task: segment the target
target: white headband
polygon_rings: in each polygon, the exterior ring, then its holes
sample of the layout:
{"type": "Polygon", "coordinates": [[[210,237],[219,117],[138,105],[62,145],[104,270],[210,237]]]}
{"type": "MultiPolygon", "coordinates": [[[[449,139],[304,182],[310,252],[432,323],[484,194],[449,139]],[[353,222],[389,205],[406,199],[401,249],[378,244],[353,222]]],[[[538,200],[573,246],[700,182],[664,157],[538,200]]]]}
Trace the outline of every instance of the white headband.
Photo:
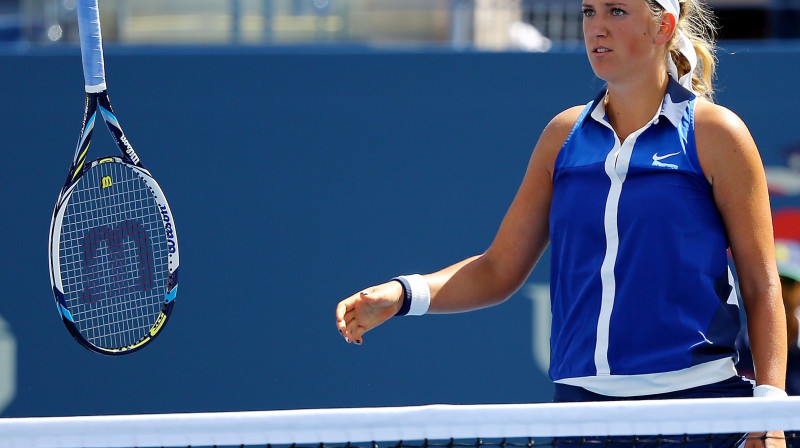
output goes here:
{"type": "MultiPolygon", "coordinates": [[[[671,56],[667,58],[667,70],[670,75],[684,87],[693,92],[692,83],[692,75],[697,65],[697,55],[693,45],[689,38],[681,31],[677,30],[679,39],[678,44],[678,49],[686,58],[690,65],[690,70],[685,74],[679,78],[676,64],[671,56]]],[[[656,0],[656,2],[664,8],[666,12],[673,14],[677,24],[680,18],[680,6],[678,0],[656,0]]]]}

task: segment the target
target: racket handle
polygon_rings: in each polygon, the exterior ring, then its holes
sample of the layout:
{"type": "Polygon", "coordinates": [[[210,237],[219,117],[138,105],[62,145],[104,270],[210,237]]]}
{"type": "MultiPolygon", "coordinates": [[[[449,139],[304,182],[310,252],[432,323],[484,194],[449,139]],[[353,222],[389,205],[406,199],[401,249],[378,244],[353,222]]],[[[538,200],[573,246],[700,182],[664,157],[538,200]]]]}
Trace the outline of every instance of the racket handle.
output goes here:
{"type": "Polygon", "coordinates": [[[101,92],[106,89],[102,40],[98,3],[98,0],[77,0],[77,8],[81,51],[86,93],[93,93],[101,92]]]}

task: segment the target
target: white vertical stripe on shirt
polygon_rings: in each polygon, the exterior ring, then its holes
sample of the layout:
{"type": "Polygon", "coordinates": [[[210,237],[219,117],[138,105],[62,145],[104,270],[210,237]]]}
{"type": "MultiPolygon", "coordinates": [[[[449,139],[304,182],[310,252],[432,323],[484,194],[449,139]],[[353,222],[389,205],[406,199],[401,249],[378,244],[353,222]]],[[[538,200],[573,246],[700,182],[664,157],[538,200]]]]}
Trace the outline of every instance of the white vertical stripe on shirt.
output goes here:
{"type": "Polygon", "coordinates": [[[601,268],[601,304],[596,333],[596,342],[594,358],[597,375],[610,375],[610,368],[608,360],[608,356],[610,321],[616,292],[616,280],[614,274],[614,269],[618,252],[619,239],[617,223],[617,210],[625,173],[620,177],[616,170],[619,156],[622,148],[615,133],[615,145],[608,154],[605,161],[605,170],[611,182],[604,213],[604,227],[606,239],[606,251],[601,268]]]}
{"type": "Polygon", "coordinates": [[[604,227],[606,239],[606,251],[601,268],[601,303],[597,326],[594,358],[597,376],[611,375],[610,365],[608,359],[611,315],[613,310],[616,293],[616,279],[614,274],[619,248],[618,210],[623,184],[625,180],[636,141],[639,135],[658,119],[660,112],[660,107],[656,112],[653,118],[637,131],[627,136],[621,144],[618,135],[605,117],[605,106],[601,101],[592,112],[591,117],[611,130],[615,140],[614,146],[608,154],[605,160],[605,171],[611,182],[604,213],[604,227]]]}
{"type": "Polygon", "coordinates": [[[614,147],[609,153],[605,162],[605,170],[611,182],[606,204],[604,219],[604,227],[606,239],[606,252],[601,268],[601,282],[602,286],[601,305],[597,328],[595,354],[594,358],[597,375],[611,375],[608,357],[611,317],[616,295],[616,279],[614,273],[619,250],[618,210],[623,184],[625,180],[636,141],[639,135],[650,126],[650,121],[645,126],[629,136],[620,144],[618,136],[614,133],[615,141],[614,147]]]}

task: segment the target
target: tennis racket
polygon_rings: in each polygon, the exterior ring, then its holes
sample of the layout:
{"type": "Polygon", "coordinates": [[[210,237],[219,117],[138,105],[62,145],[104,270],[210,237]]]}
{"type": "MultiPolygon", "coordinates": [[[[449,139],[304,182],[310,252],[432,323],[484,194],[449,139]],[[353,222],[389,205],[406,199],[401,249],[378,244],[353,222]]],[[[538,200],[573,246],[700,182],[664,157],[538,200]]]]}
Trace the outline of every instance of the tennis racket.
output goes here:
{"type": "Polygon", "coordinates": [[[97,0],[77,0],[77,9],[86,96],[84,115],[79,139],[68,175],[55,206],[50,229],[50,265],[51,281],[59,313],[70,334],[83,346],[95,352],[108,355],[121,355],[141,349],[160,333],[172,312],[178,284],[179,255],[175,223],[169,206],[159,185],[144,167],[123,131],[113,111],[106,88],[103,53],[97,0]],[[122,154],[87,161],[87,155],[95,126],[102,118],[122,154]]]}

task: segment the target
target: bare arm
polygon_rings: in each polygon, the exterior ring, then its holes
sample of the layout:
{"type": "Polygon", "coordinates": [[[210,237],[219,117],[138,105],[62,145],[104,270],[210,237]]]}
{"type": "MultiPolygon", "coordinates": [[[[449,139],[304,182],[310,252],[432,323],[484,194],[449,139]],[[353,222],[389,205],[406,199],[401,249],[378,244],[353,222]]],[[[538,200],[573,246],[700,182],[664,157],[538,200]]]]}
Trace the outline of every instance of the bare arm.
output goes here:
{"type": "Polygon", "coordinates": [[[711,184],[715,201],[723,219],[730,244],[746,315],[757,385],[767,384],[784,390],[787,352],[786,324],[774,252],[773,232],[765,172],[756,145],[742,120],[732,112],[722,107],[706,102],[698,102],[696,118],[696,139],[700,161],[705,174],[711,184]]]}
{"type": "Polygon", "coordinates": [[[426,275],[432,294],[430,312],[453,312],[466,311],[493,305],[502,302],[512,295],[524,282],[549,243],[549,215],[553,189],[552,175],[555,159],[582,108],[578,107],[564,112],[553,119],[543,132],[532,154],[525,176],[517,193],[503,220],[491,245],[482,255],[469,259],[433,274],[426,275]]]}
{"type": "MultiPolygon", "coordinates": [[[[459,312],[483,308],[502,302],[512,295],[525,281],[549,242],[549,213],[552,194],[552,175],[555,159],[578,116],[582,108],[575,107],[561,113],[550,122],[543,132],[531,156],[525,176],[520,187],[499,228],[494,240],[486,252],[459,262],[437,272],[424,276],[431,290],[430,312],[435,313],[459,312]]],[[[402,288],[398,282],[389,282],[368,288],[341,301],[336,308],[337,327],[348,342],[362,343],[363,334],[392,317],[402,305],[402,288]]]]}

